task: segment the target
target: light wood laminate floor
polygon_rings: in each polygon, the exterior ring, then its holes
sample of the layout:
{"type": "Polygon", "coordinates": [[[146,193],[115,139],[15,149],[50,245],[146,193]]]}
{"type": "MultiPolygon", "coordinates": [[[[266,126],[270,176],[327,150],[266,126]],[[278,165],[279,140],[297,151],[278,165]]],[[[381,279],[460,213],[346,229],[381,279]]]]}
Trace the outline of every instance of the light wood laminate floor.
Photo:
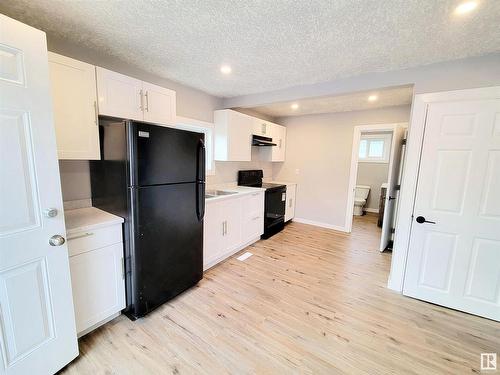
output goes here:
{"type": "Polygon", "coordinates": [[[145,318],[132,322],[123,315],[80,340],[80,356],[62,372],[69,374],[269,374],[301,373],[328,374],[342,373],[397,374],[455,374],[479,372],[480,352],[500,352],[500,323],[495,322],[405,297],[386,289],[391,254],[377,252],[380,230],[375,224],[376,216],[355,218],[353,233],[348,234],[297,223],[288,224],[284,231],[265,241],[261,241],[246,249],[255,255],[243,262],[231,258],[209,270],[199,285],[158,309],[145,318]]]}

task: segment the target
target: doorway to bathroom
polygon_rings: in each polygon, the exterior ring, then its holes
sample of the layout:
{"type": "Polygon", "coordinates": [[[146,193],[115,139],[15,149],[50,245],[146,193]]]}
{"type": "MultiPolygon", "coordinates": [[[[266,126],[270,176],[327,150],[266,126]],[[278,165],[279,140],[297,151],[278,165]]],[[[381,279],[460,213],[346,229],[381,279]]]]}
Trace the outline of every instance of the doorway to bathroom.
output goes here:
{"type": "Polygon", "coordinates": [[[406,135],[408,124],[404,123],[390,124],[361,125],[354,128],[349,187],[347,216],[345,225],[350,233],[352,229],[353,221],[356,220],[356,224],[377,226],[380,233],[379,251],[391,250],[397,209],[400,183],[404,157],[406,135]]]}

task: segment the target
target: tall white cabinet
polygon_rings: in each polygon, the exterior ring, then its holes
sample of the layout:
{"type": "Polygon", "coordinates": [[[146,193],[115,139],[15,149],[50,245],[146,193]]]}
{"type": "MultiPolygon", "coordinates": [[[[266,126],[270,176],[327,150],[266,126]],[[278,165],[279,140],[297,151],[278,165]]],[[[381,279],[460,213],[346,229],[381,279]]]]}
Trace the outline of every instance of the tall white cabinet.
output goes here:
{"type": "Polygon", "coordinates": [[[89,64],[60,55],[48,52],[52,96],[58,155],[58,159],[99,159],[99,142],[97,118],[97,101],[95,67],[89,64]]]}

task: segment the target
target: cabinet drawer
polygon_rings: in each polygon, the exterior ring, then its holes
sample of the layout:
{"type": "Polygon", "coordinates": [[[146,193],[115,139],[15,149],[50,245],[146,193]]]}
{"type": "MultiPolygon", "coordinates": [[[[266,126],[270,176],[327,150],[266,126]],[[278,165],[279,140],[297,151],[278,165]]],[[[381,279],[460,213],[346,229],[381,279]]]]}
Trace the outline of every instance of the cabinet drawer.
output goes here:
{"type": "Polygon", "coordinates": [[[246,243],[258,237],[264,233],[264,218],[262,214],[260,215],[256,215],[247,219],[244,223],[242,230],[243,243],[246,243]]]}
{"type": "Polygon", "coordinates": [[[67,236],[68,247],[69,251],[69,256],[73,256],[85,252],[122,242],[122,227],[121,224],[96,229],[72,233],[67,236]]]}
{"type": "Polygon", "coordinates": [[[263,217],[264,213],[264,192],[254,192],[256,193],[249,194],[243,197],[243,215],[244,221],[249,221],[258,216],[263,217]]]}

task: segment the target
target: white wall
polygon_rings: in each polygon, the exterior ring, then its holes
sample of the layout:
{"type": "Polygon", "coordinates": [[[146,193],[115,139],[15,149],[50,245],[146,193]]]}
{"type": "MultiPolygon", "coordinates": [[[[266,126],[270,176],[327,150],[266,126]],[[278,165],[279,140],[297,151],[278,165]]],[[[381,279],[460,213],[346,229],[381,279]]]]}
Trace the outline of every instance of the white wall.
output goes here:
{"type": "Polygon", "coordinates": [[[369,210],[378,212],[380,200],[381,184],[387,182],[388,172],[388,163],[380,163],[358,162],[357,185],[366,185],[371,187],[365,208],[369,210]]]}
{"type": "Polygon", "coordinates": [[[239,170],[258,169],[262,169],[264,174],[264,178],[268,179],[272,179],[273,175],[273,163],[266,161],[260,161],[261,154],[260,156],[261,149],[257,147],[252,147],[252,162],[215,162],[215,175],[211,176],[207,176],[207,184],[209,188],[212,185],[233,183],[237,183],[237,175],[239,170]]]}
{"type": "Polygon", "coordinates": [[[296,217],[334,227],[343,228],[345,224],[353,134],[354,126],[359,125],[405,122],[409,120],[410,106],[401,106],[373,110],[279,118],[278,123],[287,126],[287,139],[286,162],[273,164],[273,177],[277,180],[298,182],[296,209],[295,213],[296,217]]]}

